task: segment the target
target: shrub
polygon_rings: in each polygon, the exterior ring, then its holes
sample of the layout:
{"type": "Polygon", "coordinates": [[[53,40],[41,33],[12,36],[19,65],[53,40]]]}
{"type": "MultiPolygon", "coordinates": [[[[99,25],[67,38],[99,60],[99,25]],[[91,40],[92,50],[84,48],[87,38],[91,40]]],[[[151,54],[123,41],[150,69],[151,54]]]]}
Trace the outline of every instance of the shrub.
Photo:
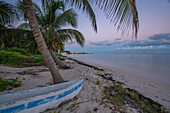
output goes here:
{"type": "Polygon", "coordinates": [[[2,91],[6,90],[10,87],[20,87],[22,85],[21,81],[19,81],[17,77],[14,79],[8,79],[4,80],[3,77],[0,77],[0,91],[2,91]]]}
{"type": "Polygon", "coordinates": [[[11,65],[18,66],[22,66],[23,63],[43,63],[44,62],[42,58],[38,58],[33,56],[27,56],[20,54],[22,53],[14,52],[10,52],[0,51],[0,64],[11,65]]]}
{"type": "Polygon", "coordinates": [[[18,47],[13,47],[7,50],[13,52],[18,52],[24,55],[27,55],[28,54],[25,49],[17,48],[18,47]]]}
{"type": "Polygon", "coordinates": [[[62,61],[66,60],[64,59],[66,58],[62,55],[58,54],[55,55],[62,61]]]}

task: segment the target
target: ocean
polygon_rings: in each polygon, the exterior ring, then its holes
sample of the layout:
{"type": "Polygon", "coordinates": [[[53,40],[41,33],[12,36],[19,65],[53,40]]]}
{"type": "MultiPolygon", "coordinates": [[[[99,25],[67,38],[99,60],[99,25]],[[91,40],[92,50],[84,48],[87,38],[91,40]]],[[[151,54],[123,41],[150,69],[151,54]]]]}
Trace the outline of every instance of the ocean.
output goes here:
{"type": "Polygon", "coordinates": [[[72,55],[67,55],[69,56],[80,60],[90,62],[88,63],[93,63],[108,67],[122,70],[130,72],[135,74],[153,79],[170,84],[170,55],[160,54],[70,54],[72,55]]]}

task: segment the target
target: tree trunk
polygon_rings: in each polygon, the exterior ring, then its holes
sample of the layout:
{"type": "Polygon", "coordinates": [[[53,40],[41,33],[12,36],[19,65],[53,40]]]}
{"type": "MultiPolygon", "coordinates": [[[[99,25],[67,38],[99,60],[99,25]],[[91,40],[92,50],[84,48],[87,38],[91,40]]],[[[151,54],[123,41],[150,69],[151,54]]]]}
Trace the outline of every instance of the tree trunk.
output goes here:
{"type": "Polygon", "coordinates": [[[26,11],[27,17],[29,21],[30,26],[34,36],[36,42],[38,46],[39,50],[42,54],[43,57],[45,61],[45,63],[49,69],[51,73],[53,80],[53,82],[54,84],[64,82],[63,78],[62,77],[59,73],[56,65],[51,55],[43,38],[38,24],[35,16],[34,10],[32,4],[32,0],[23,0],[24,7],[26,11]]]}
{"type": "Polygon", "coordinates": [[[69,66],[64,62],[58,59],[58,58],[55,54],[53,50],[49,49],[50,52],[55,61],[59,66],[59,68],[66,69],[70,69],[72,67],[69,66]]]}

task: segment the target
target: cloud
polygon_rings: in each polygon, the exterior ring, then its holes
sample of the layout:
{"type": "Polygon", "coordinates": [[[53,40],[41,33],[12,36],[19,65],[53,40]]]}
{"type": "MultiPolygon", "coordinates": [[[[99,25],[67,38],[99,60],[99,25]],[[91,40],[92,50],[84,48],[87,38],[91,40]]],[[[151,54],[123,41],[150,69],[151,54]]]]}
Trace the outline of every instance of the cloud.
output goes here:
{"type": "Polygon", "coordinates": [[[108,46],[113,44],[109,43],[109,41],[105,40],[106,41],[95,42],[91,42],[88,44],[98,46],[103,46],[108,45],[108,46]]]}
{"type": "Polygon", "coordinates": [[[170,40],[170,33],[167,33],[163,34],[157,34],[150,37],[148,38],[151,40],[158,40],[156,41],[161,40],[170,40]]]}
{"type": "Polygon", "coordinates": [[[119,41],[108,42],[110,41],[106,40],[104,41],[96,42],[92,42],[88,43],[91,45],[100,46],[119,46],[124,44],[130,41],[127,40],[119,41]]]}
{"type": "Polygon", "coordinates": [[[90,45],[101,46],[124,46],[128,47],[126,46],[133,47],[138,46],[142,47],[159,46],[166,45],[170,45],[170,33],[166,33],[164,34],[156,34],[152,36],[148,37],[148,39],[146,40],[123,40],[120,38],[115,39],[113,42],[110,42],[106,40],[105,41],[95,42],[90,42],[90,45]]]}
{"type": "Polygon", "coordinates": [[[148,39],[146,40],[136,40],[130,41],[126,43],[122,44],[125,46],[135,47],[136,46],[157,46],[166,45],[170,45],[170,33],[164,33],[166,34],[160,33],[162,34],[156,34],[152,36],[148,37],[148,39]]]}
{"type": "Polygon", "coordinates": [[[132,41],[128,43],[127,43],[123,45],[130,46],[157,46],[166,45],[170,45],[170,33],[166,33],[164,34],[156,34],[152,36],[148,37],[148,40],[141,40],[143,41],[138,40],[132,41]]]}
{"type": "Polygon", "coordinates": [[[170,47],[160,46],[136,46],[134,47],[121,47],[111,49],[113,50],[140,50],[151,49],[149,50],[154,49],[166,49],[170,47]]]}
{"type": "Polygon", "coordinates": [[[122,40],[122,38],[117,38],[113,41],[117,41],[122,40]]]}

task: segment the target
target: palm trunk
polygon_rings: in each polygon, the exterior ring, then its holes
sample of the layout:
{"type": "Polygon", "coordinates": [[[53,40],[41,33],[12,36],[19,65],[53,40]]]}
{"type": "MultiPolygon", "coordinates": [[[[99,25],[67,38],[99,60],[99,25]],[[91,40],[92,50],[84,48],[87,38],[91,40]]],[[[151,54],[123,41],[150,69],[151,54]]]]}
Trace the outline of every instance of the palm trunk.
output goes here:
{"type": "Polygon", "coordinates": [[[58,59],[58,56],[57,58],[53,50],[49,49],[51,54],[55,61],[59,66],[60,68],[65,69],[70,69],[72,67],[68,66],[66,66],[68,65],[64,62],[58,59]]]}
{"type": "Polygon", "coordinates": [[[51,73],[53,80],[53,82],[54,84],[64,82],[63,78],[62,77],[59,73],[54,61],[51,55],[43,38],[38,24],[35,16],[34,10],[32,4],[32,0],[23,0],[25,10],[26,10],[27,17],[29,21],[30,26],[34,36],[36,42],[38,46],[39,50],[42,54],[43,57],[45,61],[45,63],[49,69],[51,73]]]}

